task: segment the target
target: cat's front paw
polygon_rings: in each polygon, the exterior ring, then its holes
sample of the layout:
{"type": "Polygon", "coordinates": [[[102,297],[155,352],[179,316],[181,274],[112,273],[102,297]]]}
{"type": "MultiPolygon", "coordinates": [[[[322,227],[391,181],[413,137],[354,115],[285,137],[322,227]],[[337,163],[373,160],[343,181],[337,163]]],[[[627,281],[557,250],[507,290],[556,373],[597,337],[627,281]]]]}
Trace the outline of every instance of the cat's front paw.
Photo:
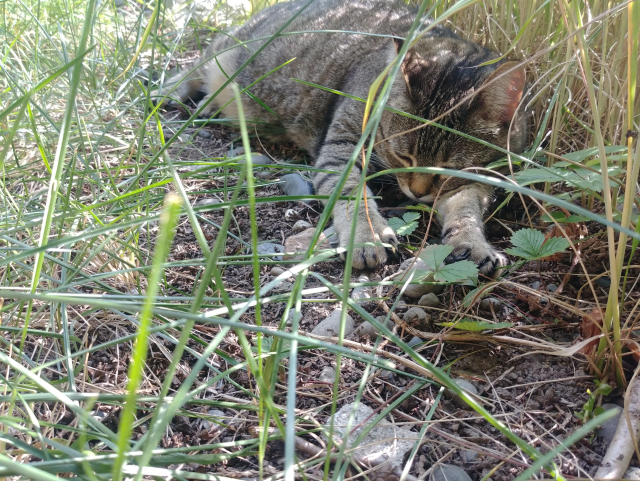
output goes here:
{"type": "Polygon", "coordinates": [[[472,242],[454,237],[453,238],[445,239],[444,243],[453,246],[453,250],[444,261],[448,264],[463,260],[470,260],[477,264],[480,274],[490,277],[495,273],[498,268],[503,267],[509,264],[508,258],[501,252],[497,250],[483,239],[472,242]]]}
{"type": "MultiPolygon", "coordinates": [[[[373,269],[385,264],[388,258],[388,254],[386,249],[382,244],[390,244],[396,251],[398,242],[396,235],[392,228],[388,226],[386,221],[379,215],[371,215],[371,227],[366,218],[360,220],[356,228],[355,236],[351,242],[350,238],[351,224],[348,220],[340,223],[337,218],[334,222],[339,238],[341,247],[349,248],[350,245],[369,243],[374,243],[378,245],[361,246],[353,247],[352,264],[355,269],[373,269]]],[[[341,257],[346,260],[346,255],[344,252],[341,257]]]]}

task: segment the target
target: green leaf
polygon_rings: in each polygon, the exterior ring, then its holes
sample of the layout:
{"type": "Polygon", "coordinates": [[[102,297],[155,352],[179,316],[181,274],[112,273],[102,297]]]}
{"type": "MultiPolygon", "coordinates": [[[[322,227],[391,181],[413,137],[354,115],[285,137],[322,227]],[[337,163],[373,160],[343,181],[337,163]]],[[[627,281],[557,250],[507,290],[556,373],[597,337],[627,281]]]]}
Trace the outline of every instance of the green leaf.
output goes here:
{"type": "Polygon", "coordinates": [[[514,247],[504,250],[509,254],[527,259],[528,260],[533,260],[553,255],[564,250],[569,246],[569,242],[565,238],[555,237],[549,239],[545,241],[544,235],[539,231],[535,229],[521,229],[512,236],[511,241],[514,247]]]}
{"type": "Polygon", "coordinates": [[[402,219],[395,217],[390,218],[388,221],[389,226],[399,235],[409,235],[418,227],[417,221],[420,217],[420,214],[415,212],[408,212],[403,215],[402,219]]]}
{"type": "Polygon", "coordinates": [[[453,250],[453,246],[447,245],[427,245],[419,255],[419,258],[423,260],[430,271],[434,272],[438,270],[446,258],[453,250]]]}
{"type": "Polygon", "coordinates": [[[485,286],[481,286],[471,290],[463,299],[463,306],[465,309],[469,307],[475,298],[475,301],[479,301],[485,297],[492,292],[493,288],[494,287],[488,288],[483,287],[485,286]],[[482,292],[479,296],[478,294],[481,290],[482,292]]]}
{"type": "Polygon", "coordinates": [[[489,330],[502,329],[512,327],[513,324],[509,322],[492,323],[487,321],[475,321],[465,318],[458,322],[449,322],[439,323],[439,325],[450,327],[461,330],[473,332],[479,332],[489,330]]]}
{"type": "Polygon", "coordinates": [[[434,280],[440,282],[456,282],[463,281],[467,279],[475,279],[478,275],[478,269],[476,264],[468,260],[464,260],[449,264],[444,266],[434,272],[434,280]]]}
{"type": "Polygon", "coordinates": [[[585,222],[589,220],[587,217],[579,215],[573,214],[567,217],[563,212],[559,211],[550,213],[550,216],[545,214],[546,215],[541,216],[541,220],[545,222],[551,222],[555,221],[561,223],[576,223],[585,222]]]}

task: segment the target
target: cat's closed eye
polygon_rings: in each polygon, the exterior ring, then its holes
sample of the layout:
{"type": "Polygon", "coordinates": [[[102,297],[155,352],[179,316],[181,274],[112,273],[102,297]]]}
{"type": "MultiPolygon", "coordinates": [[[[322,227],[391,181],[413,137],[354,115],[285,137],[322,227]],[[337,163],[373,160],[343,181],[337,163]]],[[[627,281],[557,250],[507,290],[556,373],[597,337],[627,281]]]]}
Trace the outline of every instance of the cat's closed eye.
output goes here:
{"type": "Polygon", "coordinates": [[[397,156],[401,162],[405,167],[410,167],[414,166],[414,162],[412,158],[406,155],[398,154],[397,155],[397,156]]]}

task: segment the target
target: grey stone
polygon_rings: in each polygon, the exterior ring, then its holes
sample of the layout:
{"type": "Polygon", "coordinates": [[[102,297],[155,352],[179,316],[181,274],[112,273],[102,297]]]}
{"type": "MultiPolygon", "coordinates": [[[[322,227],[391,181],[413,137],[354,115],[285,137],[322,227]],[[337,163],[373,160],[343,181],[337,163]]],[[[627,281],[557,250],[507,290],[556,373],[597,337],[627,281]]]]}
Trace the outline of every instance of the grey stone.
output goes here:
{"type": "Polygon", "coordinates": [[[541,296],[539,299],[541,306],[544,306],[548,304],[549,302],[549,301],[548,297],[544,296],[541,296]]]}
{"type": "Polygon", "coordinates": [[[270,275],[274,277],[277,277],[285,272],[287,270],[279,266],[274,266],[270,271],[270,275]]]}
{"type": "MultiPolygon", "coordinates": [[[[208,415],[217,418],[216,420],[220,422],[226,415],[223,411],[216,409],[212,409],[208,411],[208,415]]],[[[203,419],[201,425],[203,430],[210,430],[218,424],[206,419],[203,419]]]]}
{"type": "Polygon", "coordinates": [[[403,320],[408,323],[419,322],[426,320],[427,316],[426,312],[422,308],[418,307],[410,307],[407,311],[403,316],[403,320]]]}
{"type": "MultiPolygon", "coordinates": [[[[361,303],[366,302],[372,297],[372,286],[358,286],[353,289],[351,295],[352,300],[356,301],[361,303]]],[[[358,280],[359,283],[365,283],[370,281],[366,275],[361,275],[358,280]]]]}
{"type": "Polygon", "coordinates": [[[478,457],[479,453],[473,450],[465,450],[464,453],[464,458],[466,463],[471,463],[475,461],[478,457]]]}
{"type": "MultiPolygon", "coordinates": [[[[267,165],[271,163],[272,159],[267,156],[260,154],[251,152],[252,165],[267,165]]],[[[228,154],[229,158],[237,157],[243,155],[245,151],[244,147],[241,146],[233,148],[228,154]]],[[[245,158],[237,160],[239,164],[243,164],[247,161],[245,158]]]]}
{"type": "Polygon", "coordinates": [[[547,291],[551,293],[555,292],[558,288],[558,286],[554,284],[548,284],[546,287],[547,291]]]}
{"type": "Polygon", "coordinates": [[[95,419],[99,421],[102,421],[108,416],[106,412],[99,410],[95,410],[93,411],[89,411],[89,415],[91,415],[95,419]]]}
{"type": "Polygon", "coordinates": [[[485,298],[480,301],[479,306],[480,310],[483,311],[487,312],[491,312],[491,308],[493,305],[493,309],[496,310],[502,303],[503,302],[496,298],[485,298]]]}
{"type": "Polygon", "coordinates": [[[416,336],[413,336],[407,343],[407,344],[409,347],[413,347],[423,342],[424,341],[420,338],[416,336]]]}
{"type": "Polygon", "coordinates": [[[205,130],[200,130],[197,132],[197,136],[208,139],[212,137],[212,134],[209,132],[205,130]]]}
{"type": "Polygon", "coordinates": [[[471,477],[461,468],[457,466],[444,464],[439,464],[433,471],[433,481],[472,481],[471,477]]]}
{"type": "Polygon", "coordinates": [[[204,206],[220,204],[221,202],[219,199],[215,198],[205,198],[198,200],[194,205],[194,207],[200,207],[204,206]]]}
{"type": "MultiPolygon", "coordinates": [[[[470,409],[467,403],[459,396],[449,389],[445,389],[444,395],[449,398],[454,405],[463,409],[470,409]]],[[[468,392],[474,395],[478,395],[478,392],[475,386],[470,382],[464,379],[452,379],[459,387],[468,392]]]]}
{"type": "MultiPolygon", "coordinates": [[[[632,209],[632,215],[640,215],[640,211],[635,203],[634,202],[632,209]]],[[[616,208],[621,214],[625,205],[623,203],[619,203],[616,206],[616,208]]]]}
{"type": "MultiPolygon", "coordinates": [[[[339,335],[340,327],[341,310],[339,309],[334,311],[326,318],[317,325],[311,332],[311,334],[322,336],[335,337],[339,335]]],[[[351,334],[355,329],[353,319],[347,313],[345,324],[344,335],[347,336],[351,334]]]]}
{"type": "Polygon", "coordinates": [[[313,188],[312,184],[304,179],[300,174],[293,173],[291,174],[286,174],[280,178],[283,182],[280,186],[286,196],[304,196],[313,195],[313,188]]]}
{"type": "Polygon", "coordinates": [[[439,306],[440,302],[437,296],[432,292],[429,293],[424,295],[423,295],[418,302],[419,307],[420,306],[429,307],[435,307],[439,306]]]}
{"type": "Polygon", "coordinates": [[[541,287],[541,283],[538,281],[534,281],[531,286],[532,289],[537,290],[541,287]]]}
{"type": "Polygon", "coordinates": [[[621,407],[615,404],[606,403],[601,406],[606,411],[614,410],[616,414],[614,417],[606,421],[603,425],[598,428],[597,432],[597,436],[607,445],[609,445],[615,434],[619,420],[622,414],[623,410],[621,407]]]}
{"type": "Polygon", "coordinates": [[[596,279],[595,283],[600,287],[605,288],[609,288],[611,285],[611,278],[609,277],[602,277],[597,279],[596,279]]]}
{"type": "Polygon", "coordinates": [[[288,209],[285,213],[284,217],[287,222],[293,222],[298,220],[300,216],[299,215],[297,211],[293,209],[288,209]]]}
{"type": "MultiPolygon", "coordinates": [[[[353,455],[358,457],[368,465],[380,465],[381,472],[399,472],[404,465],[403,460],[405,454],[412,449],[418,438],[418,434],[409,430],[382,420],[371,429],[358,445],[354,446],[356,440],[364,430],[370,428],[371,422],[375,419],[374,412],[370,407],[360,403],[352,414],[355,405],[349,404],[342,407],[333,417],[334,431],[334,437],[345,442],[347,449],[353,449],[353,455]],[[353,413],[353,421],[349,422],[353,413]]],[[[331,420],[326,424],[326,431],[328,432],[331,420]]]]}
{"type": "Polygon", "coordinates": [[[325,366],[319,376],[318,380],[322,382],[331,383],[333,383],[336,377],[336,372],[334,368],[330,366],[325,366]]]}
{"type": "MultiPolygon", "coordinates": [[[[428,284],[420,285],[410,284],[406,286],[404,294],[409,297],[414,298],[420,298],[424,295],[432,292],[436,294],[440,293],[444,287],[443,285],[435,284],[428,284]]],[[[424,271],[427,269],[425,264],[421,259],[409,258],[400,265],[398,272],[402,272],[405,274],[398,277],[398,280],[405,281],[409,279],[411,272],[415,270],[424,271]],[[415,265],[413,263],[415,259],[415,265]]],[[[430,275],[421,281],[426,282],[434,282],[433,275],[430,275]]]]}
{"type": "Polygon", "coordinates": [[[292,230],[294,233],[298,233],[310,228],[313,228],[313,225],[307,221],[303,219],[299,220],[293,225],[292,230]]]}
{"type": "MultiPolygon", "coordinates": [[[[259,255],[277,254],[281,254],[285,252],[285,247],[279,244],[271,243],[264,243],[257,246],[257,251],[259,255]]],[[[282,255],[273,255],[269,257],[269,260],[278,261],[282,261],[283,258],[282,255]]]]}
{"type": "MultiPolygon", "coordinates": [[[[367,335],[372,341],[378,338],[379,332],[377,328],[372,324],[368,321],[365,321],[354,331],[353,336],[355,338],[361,338],[367,335]]],[[[386,316],[379,316],[375,319],[386,327],[391,330],[394,324],[393,320],[389,319],[385,324],[386,316]]]]}
{"type": "Polygon", "coordinates": [[[326,237],[330,244],[332,248],[337,248],[339,245],[339,240],[337,235],[333,226],[329,226],[325,231],[323,231],[324,236],[326,237]]]}
{"type": "Polygon", "coordinates": [[[629,467],[625,473],[623,477],[624,477],[624,479],[636,481],[640,481],[640,468],[636,467],[629,467]]]}

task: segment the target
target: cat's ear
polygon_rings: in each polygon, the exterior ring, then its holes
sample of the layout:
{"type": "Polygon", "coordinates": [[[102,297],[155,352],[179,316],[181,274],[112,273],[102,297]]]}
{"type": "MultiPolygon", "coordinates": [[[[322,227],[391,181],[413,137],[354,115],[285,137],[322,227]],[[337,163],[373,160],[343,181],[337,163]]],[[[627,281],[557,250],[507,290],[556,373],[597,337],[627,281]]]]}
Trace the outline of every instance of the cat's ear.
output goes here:
{"type": "Polygon", "coordinates": [[[504,63],[493,72],[488,78],[483,85],[483,90],[479,92],[475,101],[479,113],[484,120],[498,123],[504,126],[508,126],[516,112],[524,91],[525,85],[525,75],[524,68],[517,62],[513,61],[504,63]]]}
{"type": "MultiPolygon", "coordinates": [[[[419,87],[422,72],[425,67],[426,61],[417,53],[411,49],[407,51],[407,52],[401,66],[401,70],[406,83],[409,95],[413,97],[419,87]]],[[[399,53],[404,43],[404,39],[394,38],[393,40],[395,45],[396,53],[399,53]]]]}

